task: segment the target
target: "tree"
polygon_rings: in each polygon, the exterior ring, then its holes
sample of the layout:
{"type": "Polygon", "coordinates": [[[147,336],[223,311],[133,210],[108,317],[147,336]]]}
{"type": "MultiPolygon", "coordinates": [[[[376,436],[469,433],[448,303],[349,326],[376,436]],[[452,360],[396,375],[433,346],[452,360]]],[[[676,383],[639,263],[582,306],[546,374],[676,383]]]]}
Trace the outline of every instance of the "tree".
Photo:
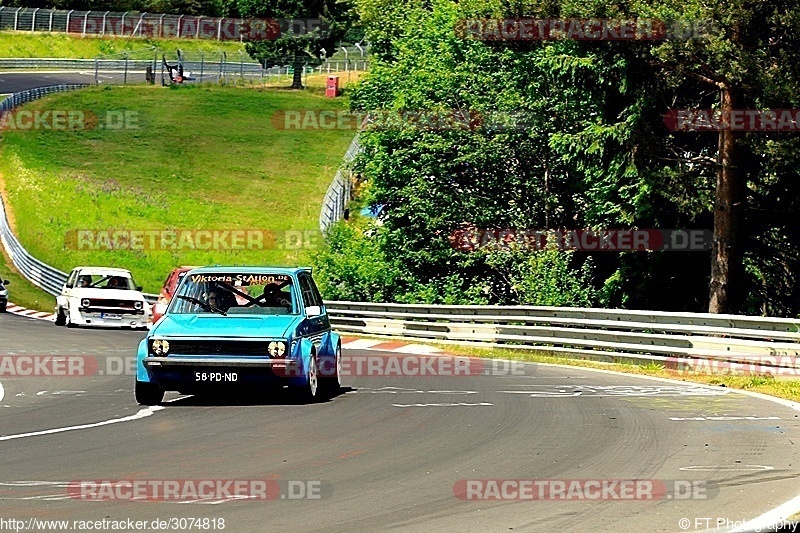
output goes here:
{"type": "Polygon", "coordinates": [[[321,55],[331,56],[335,51],[338,41],[343,37],[356,18],[349,0],[234,0],[235,9],[242,17],[278,20],[280,25],[280,34],[276,39],[248,42],[246,48],[251,57],[257,60],[266,68],[273,66],[290,64],[293,68],[293,76],[292,89],[302,89],[302,75],[304,67],[308,62],[318,62],[321,55]]]}

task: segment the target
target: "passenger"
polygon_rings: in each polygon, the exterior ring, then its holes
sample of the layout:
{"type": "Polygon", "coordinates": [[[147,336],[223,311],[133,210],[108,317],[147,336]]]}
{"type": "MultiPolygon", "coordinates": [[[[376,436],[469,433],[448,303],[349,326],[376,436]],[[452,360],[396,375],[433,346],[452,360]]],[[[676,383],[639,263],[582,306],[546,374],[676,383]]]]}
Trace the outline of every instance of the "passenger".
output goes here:
{"type": "Polygon", "coordinates": [[[260,298],[262,307],[284,307],[289,311],[291,308],[291,302],[283,297],[285,293],[282,293],[278,284],[272,283],[264,286],[263,294],[260,298]]]}

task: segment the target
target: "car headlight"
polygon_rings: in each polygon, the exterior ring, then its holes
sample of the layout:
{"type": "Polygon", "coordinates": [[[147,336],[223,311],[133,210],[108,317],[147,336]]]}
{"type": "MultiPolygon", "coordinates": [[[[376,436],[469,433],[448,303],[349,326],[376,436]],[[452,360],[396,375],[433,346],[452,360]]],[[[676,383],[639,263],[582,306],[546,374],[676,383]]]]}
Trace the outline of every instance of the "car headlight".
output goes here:
{"type": "Polygon", "coordinates": [[[268,346],[268,354],[272,357],[278,358],[283,356],[286,351],[286,347],[284,342],[271,341],[268,346]]]}
{"type": "Polygon", "coordinates": [[[169,343],[167,340],[157,339],[152,341],[152,351],[157,355],[167,355],[169,348],[169,343]]]}
{"type": "Polygon", "coordinates": [[[143,306],[143,303],[140,301],[136,301],[133,305],[135,310],[142,310],[143,306]]]}
{"type": "Polygon", "coordinates": [[[91,303],[89,299],[87,298],[85,298],[81,300],[81,307],[87,308],[90,307],[91,303]]]}

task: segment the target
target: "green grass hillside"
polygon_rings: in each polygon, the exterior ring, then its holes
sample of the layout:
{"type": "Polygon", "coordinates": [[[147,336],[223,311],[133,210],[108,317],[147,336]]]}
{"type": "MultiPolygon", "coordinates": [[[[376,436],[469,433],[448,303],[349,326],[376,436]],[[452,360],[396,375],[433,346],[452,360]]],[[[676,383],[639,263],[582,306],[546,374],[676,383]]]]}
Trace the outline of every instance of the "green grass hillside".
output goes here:
{"type": "MultiPolygon", "coordinates": [[[[66,272],[79,263],[129,267],[146,292],[156,292],[170,268],[182,264],[265,264],[288,265],[306,262],[310,248],[296,248],[293,238],[304,232],[315,233],[322,199],[355,132],[347,129],[284,129],[280,119],[286,111],[301,110],[345,109],[345,99],[327,99],[320,88],[298,92],[281,90],[208,86],[189,86],[172,89],[156,87],[105,87],[60,94],[25,105],[24,111],[83,113],[85,128],[72,131],[39,129],[5,129],[0,144],[0,169],[11,208],[15,230],[24,246],[36,257],[66,272]],[[77,230],[226,230],[239,228],[269,231],[277,240],[269,249],[239,250],[136,250],[78,249],[77,230]],[[111,129],[102,125],[118,125],[126,119],[132,128],[111,129]]],[[[21,301],[12,290],[11,301],[32,305],[34,301],[21,301]]]]}
{"type": "MultiPolygon", "coordinates": [[[[219,41],[199,39],[170,39],[83,37],[61,33],[22,32],[4,31],[0,33],[0,57],[21,58],[35,57],[40,58],[79,58],[87,59],[99,57],[121,58],[123,53],[128,53],[132,59],[149,59],[153,57],[153,46],[173,59],[178,48],[189,54],[198,54],[202,51],[210,61],[225,51],[229,60],[240,60],[239,50],[244,51],[244,44],[233,41],[219,41]]],[[[245,60],[253,61],[245,54],[245,60]]]]}

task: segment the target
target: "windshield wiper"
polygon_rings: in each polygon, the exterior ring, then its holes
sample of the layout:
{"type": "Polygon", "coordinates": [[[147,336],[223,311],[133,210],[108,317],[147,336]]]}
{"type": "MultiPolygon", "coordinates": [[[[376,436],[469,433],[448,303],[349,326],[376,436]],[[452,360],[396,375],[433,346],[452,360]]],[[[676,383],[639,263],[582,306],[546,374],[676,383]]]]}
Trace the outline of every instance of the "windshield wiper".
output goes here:
{"type": "Polygon", "coordinates": [[[218,313],[224,316],[227,316],[227,312],[218,307],[215,306],[196,298],[188,296],[182,295],[178,295],[175,297],[183,299],[196,304],[200,306],[204,309],[213,312],[218,313]]]}

